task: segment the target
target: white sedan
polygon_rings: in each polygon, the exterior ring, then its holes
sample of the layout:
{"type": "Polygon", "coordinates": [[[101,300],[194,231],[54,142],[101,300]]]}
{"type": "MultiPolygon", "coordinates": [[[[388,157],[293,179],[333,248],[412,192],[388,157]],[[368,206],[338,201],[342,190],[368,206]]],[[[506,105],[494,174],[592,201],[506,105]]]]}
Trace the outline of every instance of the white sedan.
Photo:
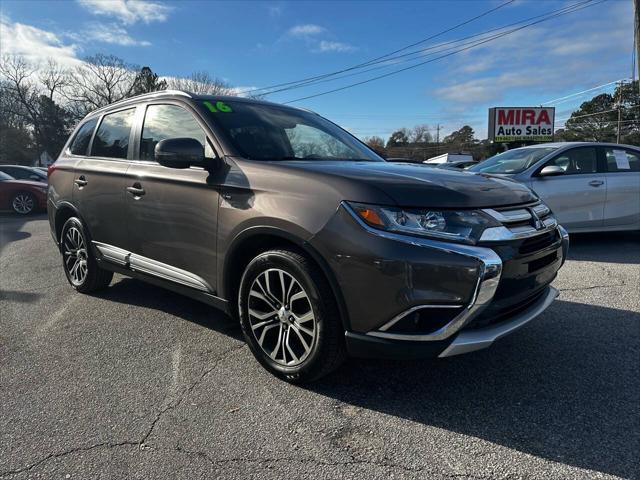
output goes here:
{"type": "Polygon", "coordinates": [[[587,142],[568,142],[564,143],[550,143],[513,149],[497,155],[469,168],[470,172],[509,176],[528,185],[552,209],[560,223],[571,232],[640,230],[640,148],[627,145],[587,142]]]}

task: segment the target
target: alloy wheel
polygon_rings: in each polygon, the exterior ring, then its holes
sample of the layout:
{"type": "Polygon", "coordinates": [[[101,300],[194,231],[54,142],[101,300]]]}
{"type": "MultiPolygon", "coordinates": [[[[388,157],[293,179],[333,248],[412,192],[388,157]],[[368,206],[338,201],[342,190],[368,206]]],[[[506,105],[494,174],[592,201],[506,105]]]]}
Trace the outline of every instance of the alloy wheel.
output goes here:
{"type": "Polygon", "coordinates": [[[30,194],[22,193],[15,196],[12,203],[12,206],[15,211],[20,214],[28,214],[33,210],[34,206],[34,199],[30,194]]]}
{"type": "Polygon", "coordinates": [[[284,366],[295,366],[304,362],[314,348],[318,334],[317,322],[309,296],[299,282],[289,273],[281,269],[271,268],[260,273],[253,282],[249,291],[248,310],[249,321],[253,335],[263,352],[275,362],[284,366]]]}
{"type": "Polygon", "coordinates": [[[84,238],[78,227],[72,226],[66,231],[63,243],[64,259],[65,267],[74,285],[81,285],[85,281],[88,272],[87,259],[87,252],[84,238]]]}

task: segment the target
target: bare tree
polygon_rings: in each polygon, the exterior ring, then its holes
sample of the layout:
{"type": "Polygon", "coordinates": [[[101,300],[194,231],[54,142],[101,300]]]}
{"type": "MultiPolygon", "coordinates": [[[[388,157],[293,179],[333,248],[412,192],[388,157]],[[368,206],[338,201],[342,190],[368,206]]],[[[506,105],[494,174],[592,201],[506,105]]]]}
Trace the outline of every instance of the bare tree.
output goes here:
{"type": "Polygon", "coordinates": [[[168,88],[171,89],[183,90],[198,94],[223,95],[229,95],[233,94],[233,88],[227,82],[215,77],[204,71],[193,72],[189,77],[183,78],[172,78],[168,79],[168,88]]]}
{"type": "Polygon", "coordinates": [[[429,143],[432,139],[430,132],[429,125],[424,124],[414,126],[410,131],[409,138],[410,143],[429,143]]]}
{"type": "Polygon", "coordinates": [[[62,89],[68,85],[69,81],[69,71],[63,67],[53,59],[49,58],[47,61],[46,66],[39,71],[38,78],[46,90],[49,99],[53,100],[55,93],[61,93],[62,89]]]}
{"type": "Polygon", "coordinates": [[[102,107],[131,96],[133,91],[137,74],[135,66],[126,63],[121,59],[112,55],[99,54],[85,59],[84,63],[78,66],[70,72],[67,82],[63,91],[66,98],[72,105],[74,111],[79,117],[92,110],[102,107]]]}
{"type": "Polygon", "coordinates": [[[38,109],[38,98],[40,93],[37,85],[33,80],[37,67],[26,61],[24,57],[15,55],[3,55],[0,61],[0,74],[3,80],[3,95],[7,95],[12,101],[2,103],[7,108],[7,112],[12,116],[22,118],[25,123],[33,127],[36,140],[40,135],[40,129],[41,125],[38,109]]]}
{"type": "Polygon", "coordinates": [[[378,153],[385,153],[385,144],[384,139],[378,136],[372,136],[370,137],[366,137],[362,139],[363,143],[367,144],[369,147],[378,153]]]}
{"type": "MultiPolygon", "coordinates": [[[[54,102],[53,96],[65,83],[65,71],[51,60],[45,67],[28,62],[23,56],[13,56],[3,56],[0,62],[0,74],[2,78],[0,84],[2,99],[0,103],[0,125],[3,130],[12,130],[11,137],[3,135],[1,139],[3,156],[8,152],[31,151],[35,155],[45,152],[53,156],[60,151],[71,127],[71,117],[69,111],[54,102]]],[[[24,156],[21,161],[30,160],[24,156]]]]}

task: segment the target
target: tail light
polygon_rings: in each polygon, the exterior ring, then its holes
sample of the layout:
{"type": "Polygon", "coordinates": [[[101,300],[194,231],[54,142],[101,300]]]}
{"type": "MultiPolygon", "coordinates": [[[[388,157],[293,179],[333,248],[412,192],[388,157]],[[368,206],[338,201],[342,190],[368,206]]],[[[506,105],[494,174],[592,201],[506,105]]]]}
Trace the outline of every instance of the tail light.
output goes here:
{"type": "Polygon", "coordinates": [[[55,162],[47,167],[47,173],[48,177],[50,177],[56,168],[55,162]]]}

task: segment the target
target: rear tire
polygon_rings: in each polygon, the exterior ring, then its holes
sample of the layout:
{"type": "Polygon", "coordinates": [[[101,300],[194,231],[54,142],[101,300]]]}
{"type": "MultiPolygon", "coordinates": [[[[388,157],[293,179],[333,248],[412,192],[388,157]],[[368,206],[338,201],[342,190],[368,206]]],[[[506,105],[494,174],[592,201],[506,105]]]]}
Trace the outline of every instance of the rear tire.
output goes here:
{"type": "Polygon", "coordinates": [[[256,359],[270,372],[292,383],[301,383],[311,381],[326,375],[340,366],[346,357],[346,350],[344,342],[344,330],[334,296],[323,274],[315,264],[298,252],[283,249],[264,252],[253,259],[246,268],[240,283],[238,299],[239,317],[245,339],[256,359]]]}
{"type": "Polygon", "coordinates": [[[113,272],[100,268],[90,246],[89,238],[81,221],[76,217],[70,217],[63,226],[60,241],[60,248],[62,255],[64,272],[71,286],[81,293],[90,293],[107,287],[112,280],[113,272]]]}
{"type": "Polygon", "coordinates": [[[12,199],[11,205],[14,212],[20,215],[27,215],[31,213],[35,210],[37,203],[35,198],[32,193],[28,192],[18,192],[12,199]]]}

